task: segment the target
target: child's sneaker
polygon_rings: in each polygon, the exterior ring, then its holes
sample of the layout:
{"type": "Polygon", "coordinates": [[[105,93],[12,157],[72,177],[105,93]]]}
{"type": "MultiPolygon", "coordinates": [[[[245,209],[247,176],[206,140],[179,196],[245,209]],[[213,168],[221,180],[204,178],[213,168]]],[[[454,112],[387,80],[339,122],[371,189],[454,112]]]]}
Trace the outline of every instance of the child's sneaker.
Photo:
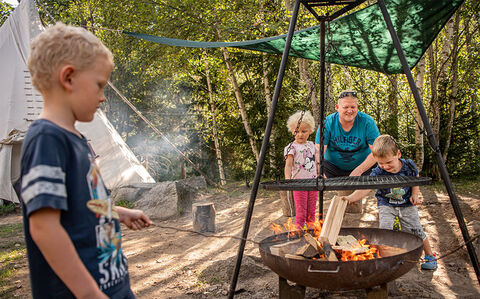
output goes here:
{"type": "Polygon", "coordinates": [[[425,254],[423,263],[421,265],[421,269],[430,270],[434,270],[438,267],[437,266],[436,256],[428,255],[426,255],[425,254]]]}

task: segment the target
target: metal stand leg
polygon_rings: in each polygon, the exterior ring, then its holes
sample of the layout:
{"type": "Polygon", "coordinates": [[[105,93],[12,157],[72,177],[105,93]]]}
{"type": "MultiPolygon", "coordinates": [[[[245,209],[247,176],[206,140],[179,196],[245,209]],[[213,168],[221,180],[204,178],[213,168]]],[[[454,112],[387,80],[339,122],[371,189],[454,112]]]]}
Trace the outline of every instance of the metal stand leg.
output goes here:
{"type": "Polygon", "coordinates": [[[279,299],[303,299],[305,296],[306,287],[305,286],[297,285],[290,285],[285,278],[279,276],[279,299]]]}
{"type": "MultiPolygon", "coordinates": [[[[399,58],[402,64],[403,70],[406,76],[425,128],[428,134],[428,140],[435,153],[435,158],[450,199],[456,217],[465,242],[467,242],[471,239],[456,195],[453,188],[444,160],[433,131],[428,119],[425,108],[415,83],[413,76],[409,67],[402,48],[398,37],[385,4],[385,0],[378,0],[377,4],[378,4],[382,12],[385,21],[391,36],[399,58]]],[[[479,261],[473,245],[470,241],[466,246],[479,283],[480,283],[480,268],[479,261]]]]}
{"type": "Polygon", "coordinates": [[[387,285],[386,283],[377,287],[371,288],[366,289],[366,294],[367,299],[379,299],[388,298],[388,294],[387,285]]]}
{"type": "Polygon", "coordinates": [[[267,123],[258,162],[252,187],[248,209],[246,214],[242,236],[238,250],[237,259],[231,282],[228,298],[230,299],[234,297],[236,285],[238,278],[249,229],[251,219],[259,185],[266,154],[271,133],[275,114],[280,93],[291,44],[299,11],[300,0],[296,0],[295,3],[288,31],[279,71],[272,100],[270,112],[267,123]]]}

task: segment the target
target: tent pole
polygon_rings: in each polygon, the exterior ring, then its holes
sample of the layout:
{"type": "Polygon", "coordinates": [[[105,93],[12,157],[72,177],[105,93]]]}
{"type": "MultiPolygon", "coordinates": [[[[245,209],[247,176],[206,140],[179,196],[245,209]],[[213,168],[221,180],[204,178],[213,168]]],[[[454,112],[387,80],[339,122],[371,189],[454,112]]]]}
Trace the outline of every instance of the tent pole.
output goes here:
{"type": "Polygon", "coordinates": [[[463,214],[459,205],[458,199],[455,193],[444,161],[441,152],[434,135],[433,130],[429,122],[427,114],[414,80],[406,59],[398,37],[385,4],[384,0],[378,0],[378,4],[382,12],[385,21],[391,36],[399,58],[402,64],[403,70],[406,76],[425,128],[428,134],[428,140],[435,153],[435,157],[448,194],[466,245],[473,266],[479,283],[480,283],[480,271],[479,262],[472,242],[469,242],[471,238],[464,220],[463,214]]]}
{"type": "MultiPolygon", "coordinates": [[[[319,148],[320,152],[319,156],[320,168],[319,175],[323,177],[323,172],[324,168],[323,164],[324,156],[324,134],[325,100],[325,33],[326,29],[325,24],[326,22],[324,18],[322,18],[320,26],[320,124],[319,122],[320,130],[320,141],[319,148]]],[[[319,207],[319,219],[323,219],[324,188],[321,189],[318,195],[319,207]]]]}
{"type": "Polygon", "coordinates": [[[239,273],[249,229],[251,219],[262,171],[266,153],[272,128],[278,100],[288,59],[291,44],[295,28],[300,4],[300,0],[296,0],[294,6],[292,16],[289,25],[289,27],[280,66],[277,77],[274,93],[272,100],[270,112],[267,123],[264,135],[260,154],[253,183],[247,212],[245,218],[243,231],[237,256],[237,259],[230,287],[228,298],[233,298],[234,296],[239,273]]]}

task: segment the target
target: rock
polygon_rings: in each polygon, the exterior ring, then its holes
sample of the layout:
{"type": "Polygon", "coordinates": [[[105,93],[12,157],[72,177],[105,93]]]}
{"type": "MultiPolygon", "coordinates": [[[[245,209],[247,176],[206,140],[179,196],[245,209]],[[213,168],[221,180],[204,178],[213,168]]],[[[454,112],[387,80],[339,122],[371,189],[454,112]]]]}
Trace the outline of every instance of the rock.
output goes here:
{"type": "Polygon", "coordinates": [[[161,219],[166,219],[173,216],[177,214],[177,210],[178,198],[176,184],[175,182],[163,182],[157,183],[154,187],[144,194],[140,199],[135,202],[136,208],[143,210],[145,214],[152,218],[161,219]]]}

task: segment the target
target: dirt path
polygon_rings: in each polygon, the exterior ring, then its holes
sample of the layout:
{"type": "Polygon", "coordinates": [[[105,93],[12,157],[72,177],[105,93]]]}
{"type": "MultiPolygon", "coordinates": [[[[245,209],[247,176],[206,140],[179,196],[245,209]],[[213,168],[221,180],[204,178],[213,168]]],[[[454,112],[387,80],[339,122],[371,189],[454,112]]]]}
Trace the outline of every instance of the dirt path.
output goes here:
{"type": "MultiPolygon", "coordinates": [[[[225,298],[229,288],[231,273],[235,264],[239,241],[228,236],[240,236],[242,231],[251,190],[238,186],[229,186],[227,192],[211,192],[205,196],[215,203],[217,236],[224,237],[206,237],[186,231],[167,229],[168,226],[191,231],[192,214],[188,213],[178,217],[164,221],[156,221],[156,226],[137,232],[123,228],[124,251],[127,255],[133,290],[138,298],[225,298]]],[[[396,280],[396,287],[391,289],[390,298],[480,298],[480,287],[465,249],[462,249],[439,261],[439,265],[436,271],[422,271],[419,264],[402,277],[396,280]]],[[[421,221],[435,251],[443,255],[463,242],[459,228],[447,195],[432,188],[421,188],[424,202],[420,209],[421,221]]],[[[234,298],[276,298],[278,294],[278,276],[264,266],[260,257],[257,245],[252,242],[247,242],[237,287],[241,291],[234,298]]],[[[273,223],[281,224],[286,222],[286,218],[282,216],[280,199],[277,193],[260,190],[256,201],[250,228],[249,239],[259,241],[273,233],[267,228],[273,223]]],[[[462,210],[472,236],[480,234],[480,195],[460,195],[462,210]]],[[[368,196],[363,214],[347,214],[343,226],[350,227],[377,227],[377,208],[373,196],[368,196]]],[[[306,298],[365,298],[365,290],[333,292],[307,288],[306,298]]],[[[30,298],[27,269],[25,260],[12,282],[19,284],[15,294],[21,298],[30,298]]],[[[325,212],[334,193],[326,192],[325,212]]],[[[480,251],[480,242],[476,242],[477,251],[480,251]]],[[[0,224],[5,222],[0,217],[0,224]]]]}

